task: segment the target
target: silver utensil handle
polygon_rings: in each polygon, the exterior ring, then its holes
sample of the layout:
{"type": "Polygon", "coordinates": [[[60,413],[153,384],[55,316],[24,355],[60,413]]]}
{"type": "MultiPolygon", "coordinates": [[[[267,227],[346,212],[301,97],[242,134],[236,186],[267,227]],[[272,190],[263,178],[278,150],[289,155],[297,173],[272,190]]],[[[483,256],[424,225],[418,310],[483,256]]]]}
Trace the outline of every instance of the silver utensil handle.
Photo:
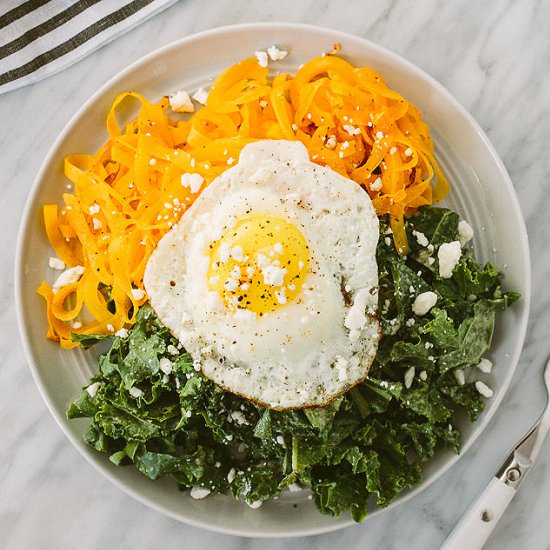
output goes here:
{"type": "Polygon", "coordinates": [[[494,477],[477,500],[465,514],[455,527],[442,546],[440,550],[478,550],[482,548],[516,492],[514,488],[506,484],[501,478],[494,477]]]}

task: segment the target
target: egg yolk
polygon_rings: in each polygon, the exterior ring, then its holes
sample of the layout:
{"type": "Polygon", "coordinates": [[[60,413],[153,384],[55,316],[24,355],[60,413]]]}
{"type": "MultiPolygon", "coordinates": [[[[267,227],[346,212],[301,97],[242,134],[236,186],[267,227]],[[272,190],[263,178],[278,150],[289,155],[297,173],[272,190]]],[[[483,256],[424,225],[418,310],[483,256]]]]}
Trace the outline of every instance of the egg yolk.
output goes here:
{"type": "Polygon", "coordinates": [[[294,225],[283,219],[259,215],[241,219],[218,240],[209,245],[210,265],[207,273],[209,289],[218,293],[229,310],[246,309],[260,316],[294,300],[299,294],[308,271],[309,257],[309,248],[306,240],[300,230],[294,225]]]}

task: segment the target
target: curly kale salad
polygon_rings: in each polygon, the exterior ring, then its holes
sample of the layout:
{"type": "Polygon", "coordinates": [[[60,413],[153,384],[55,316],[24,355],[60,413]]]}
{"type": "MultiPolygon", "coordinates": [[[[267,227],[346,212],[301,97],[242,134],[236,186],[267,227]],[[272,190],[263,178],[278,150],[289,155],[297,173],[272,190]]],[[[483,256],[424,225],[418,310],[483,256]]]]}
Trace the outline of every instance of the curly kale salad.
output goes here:
{"type": "Polygon", "coordinates": [[[347,510],[357,523],[367,516],[369,502],[385,507],[403,491],[421,483],[423,466],[442,446],[460,452],[461,436],[455,420],[464,412],[475,422],[493,391],[483,379],[493,366],[484,356],[491,344],[496,314],[519,298],[518,294],[501,290],[500,274],[490,263],[480,267],[466,242],[471,239],[471,229],[450,209],[426,207],[407,219],[406,228],[411,250],[405,258],[396,253],[387,220],[381,219],[377,258],[379,274],[379,317],[383,334],[367,379],[325,407],[286,411],[269,410],[221,389],[195,369],[189,356],[148,305],[140,307],[135,325],[125,337],[73,335],[85,348],[106,337],[111,341],[109,350],[99,357],[99,372],[67,411],[68,418],[85,417],[91,419],[83,440],[97,451],[106,453],[115,465],[132,465],[152,481],[170,475],[182,490],[191,489],[191,496],[199,499],[216,492],[230,494],[255,508],[286,490],[309,489],[319,511],[336,516],[347,510]]]}

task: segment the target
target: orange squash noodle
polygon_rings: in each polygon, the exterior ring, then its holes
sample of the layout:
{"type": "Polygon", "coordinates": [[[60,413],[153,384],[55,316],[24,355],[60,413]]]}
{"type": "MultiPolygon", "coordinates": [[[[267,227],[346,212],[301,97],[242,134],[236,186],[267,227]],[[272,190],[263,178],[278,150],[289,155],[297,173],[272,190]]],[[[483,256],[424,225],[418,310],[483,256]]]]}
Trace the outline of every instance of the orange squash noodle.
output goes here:
{"type": "Polygon", "coordinates": [[[165,97],[155,105],[136,92],[124,92],[115,99],[107,118],[108,141],[93,155],[72,155],[65,158],[64,173],[74,186],[74,192],[63,194],[63,207],[47,203],[43,210],[46,233],[53,248],[68,267],[83,266],[83,274],[75,281],[55,290],[44,281],[37,291],[47,302],[48,336],[65,348],[77,346],[70,334],[112,333],[133,325],[139,306],[147,300],[143,287],[143,274],[147,260],[161,238],[191,205],[200,193],[184,174],[194,174],[194,182],[202,182],[201,189],[236,162],[243,147],[250,142],[261,139],[299,140],[306,146],[313,161],[329,167],[362,185],[371,197],[378,215],[389,214],[396,248],[404,255],[408,250],[403,218],[417,208],[442,199],[448,191],[448,184],[437,163],[429,130],[416,107],[386,85],[378,73],[366,67],[356,68],[338,56],[326,55],[312,60],[301,67],[295,75],[279,74],[269,81],[267,68],[261,67],[255,58],[245,59],[221,73],[214,82],[205,105],[190,116],[169,115],[169,99],[165,97]],[[129,98],[140,103],[139,115],[122,130],[115,117],[120,104],[129,98]]]}

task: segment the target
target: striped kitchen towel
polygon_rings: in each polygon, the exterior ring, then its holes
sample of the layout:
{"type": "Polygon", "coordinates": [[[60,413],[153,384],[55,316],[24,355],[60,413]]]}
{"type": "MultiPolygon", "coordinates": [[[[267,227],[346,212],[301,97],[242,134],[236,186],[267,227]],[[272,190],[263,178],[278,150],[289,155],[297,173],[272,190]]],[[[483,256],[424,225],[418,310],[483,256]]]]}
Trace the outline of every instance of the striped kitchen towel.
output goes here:
{"type": "Polygon", "coordinates": [[[67,67],[172,4],[178,0],[0,0],[0,94],[43,79],[67,67]]]}

